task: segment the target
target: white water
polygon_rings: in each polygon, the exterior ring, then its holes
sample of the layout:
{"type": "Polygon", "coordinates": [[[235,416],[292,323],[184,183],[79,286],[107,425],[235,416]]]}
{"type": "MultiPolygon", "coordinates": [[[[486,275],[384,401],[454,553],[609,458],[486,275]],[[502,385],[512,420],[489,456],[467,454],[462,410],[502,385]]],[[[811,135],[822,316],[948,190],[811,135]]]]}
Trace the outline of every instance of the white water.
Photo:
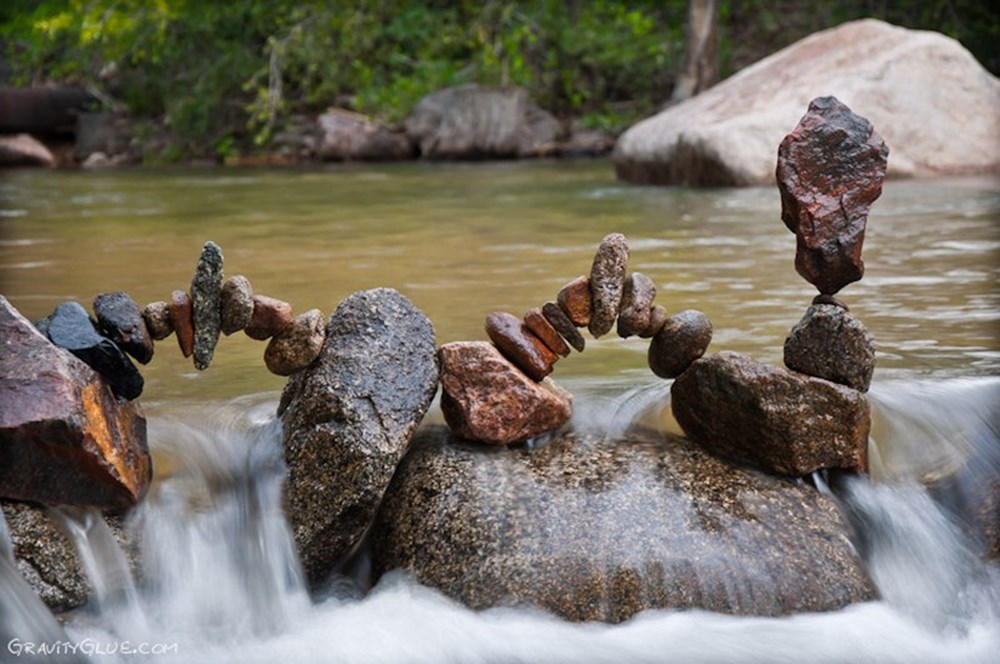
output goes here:
{"type": "MultiPolygon", "coordinates": [[[[0,559],[0,591],[4,607],[20,597],[20,616],[43,626],[16,623],[6,608],[0,626],[21,639],[76,644],[96,662],[268,663],[273,662],[839,662],[996,662],[1000,647],[1000,570],[977,557],[977,546],[958,525],[953,507],[936,502],[917,480],[935,467],[996,475],[998,380],[974,380],[932,383],[902,382],[879,385],[871,396],[881,438],[874,441],[882,483],[851,479],[841,493],[860,535],[858,543],[883,599],[834,612],[779,618],[744,618],[701,612],[648,611],[621,625],[572,624],[535,611],[507,609],[473,612],[395,573],[383,579],[365,598],[349,591],[308,599],[282,512],[280,430],[270,416],[275,402],[258,398],[241,399],[216,409],[183,408],[176,418],[151,419],[151,443],[163,476],[129,524],[141,536],[143,568],[137,590],[123,572],[121,553],[108,545],[110,535],[86,513],[63,514],[67,527],[74,532],[97,596],[86,612],[73,616],[65,635],[19,580],[4,554],[0,559]],[[149,655],[121,653],[141,649],[149,655]]],[[[611,401],[578,393],[577,412],[613,431],[623,421],[653,420],[665,394],[661,383],[611,401]]],[[[0,661],[29,661],[4,649],[0,661]]]]}

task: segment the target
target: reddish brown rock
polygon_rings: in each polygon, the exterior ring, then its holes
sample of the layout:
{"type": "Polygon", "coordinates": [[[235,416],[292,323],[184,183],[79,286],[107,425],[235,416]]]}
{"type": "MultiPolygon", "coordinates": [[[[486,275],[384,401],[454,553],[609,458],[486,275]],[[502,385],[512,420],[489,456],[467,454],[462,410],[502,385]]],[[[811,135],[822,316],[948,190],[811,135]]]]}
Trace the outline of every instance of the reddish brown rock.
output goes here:
{"type": "Polygon", "coordinates": [[[563,310],[557,303],[551,302],[546,302],[541,309],[546,319],[573,348],[579,352],[583,352],[585,348],[585,340],[573,323],[563,310]]]}
{"type": "Polygon", "coordinates": [[[221,331],[227,336],[244,329],[250,322],[254,311],[253,289],[248,279],[240,274],[227,279],[222,285],[221,292],[221,331]]]}
{"type": "Polygon", "coordinates": [[[245,334],[256,340],[265,340],[282,332],[292,323],[292,306],[286,302],[263,295],[253,295],[253,312],[250,321],[244,329],[245,334]]]}
{"type": "Polygon", "coordinates": [[[180,350],[185,358],[191,357],[194,349],[194,334],[192,301],[186,291],[176,290],[171,293],[171,300],[169,304],[170,321],[177,338],[180,350]]]}
{"type": "Polygon", "coordinates": [[[548,378],[540,384],[530,380],[494,347],[487,342],[455,342],[441,346],[438,352],[442,387],[441,408],[448,424],[459,437],[491,444],[503,445],[528,439],[559,428],[571,418],[571,396],[548,378]]]}
{"type": "Polygon", "coordinates": [[[830,304],[811,305],[801,320],[792,329],[784,343],[784,363],[789,369],[844,385],[866,393],[869,389],[876,361],[874,338],[862,323],[840,307],[830,304]]]}
{"type": "Polygon", "coordinates": [[[889,149],[867,119],[857,115],[834,97],[819,97],[810,102],[808,111],[779,147],[776,173],[782,202],[782,221],[797,237],[796,268],[799,274],[824,294],[833,295],[846,285],[862,278],[865,268],[861,256],[869,207],[881,195],[889,149]]]}
{"type": "Polygon", "coordinates": [[[867,446],[871,423],[869,405],[863,394],[847,387],[758,362],[743,354],[725,351],[697,361],[674,381],[671,391],[672,412],[686,435],[706,449],[726,459],[749,464],[767,472],[791,476],[802,476],[823,468],[839,468],[863,472],[867,470],[867,446]]]}
{"type": "Polygon", "coordinates": [[[591,321],[592,313],[592,301],[589,278],[585,276],[580,276],[564,286],[557,295],[557,303],[563,311],[576,327],[587,327],[591,321]]]}
{"type": "Polygon", "coordinates": [[[656,295],[656,287],[653,281],[646,275],[636,272],[627,277],[625,284],[618,317],[617,330],[618,335],[623,338],[638,335],[650,325],[651,308],[656,295]]]}
{"type": "Polygon", "coordinates": [[[562,337],[558,332],[543,314],[541,309],[536,307],[531,309],[525,313],[524,322],[528,329],[538,337],[552,351],[564,357],[569,355],[570,349],[562,337]]]}
{"type": "Polygon", "coordinates": [[[86,364],[51,343],[0,295],[0,497],[55,505],[64,504],[119,509],[135,505],[147,492],[152,468],[146,440],[146,421],[137,402],[117,400],[104,380],[86,364]]]}
{"type": "Polygon", "coordinates": [[[487,334],[500,351],[505,356],[533,380],[540,381],[551,372],[554,364],[559,358],[541,340],[531,332],[523,322],[514,315],[504,312],[493,312],[487,316],[485,327],[487,334]]]}
{"type": "Polygon", "coordinates": [[[647,356],[649,367],[660,378],[675,378],[685,371],[694,361],[702,357],[711,341],[713,332],[710,321],[702,312],[694,310],[685,310],[667,318],[661,328],[651,340],[647,356]]]}
{"type": "Polygon", "coordinates": [[[325,320],[322,312],[318,309],[313,309],[295,317],[287,328],[279,334],[271,338],[265,350],[264,358],[267,368],[276,375],[288,376],[306,368],[318,357],[325,341],[325,320]]]}
{"type": "Polygon", "coordinates": [[[662,305],[654,305],[650,311],[650,319],[648,324],[644,330],[639,333],[640,338],[652,338],[660,331],[666,322],[669,316],[667,311],[662,305]]]}
{"type": "Polygon", "coordinates": [[[173,333],[173,326],[170,315],[170,307],[166,302],[160,301],[147,304],[143,309],[142,316],[148,331],[152,339],[158,341],[166,338],[173,333]]]}
{"type": "Polygon", "coordinates": [[[592,314],[588,329],[595,338],[602,336],[612,329],[618,315],[625,284],[627,264],[629,257],[629,246],[626,237],[619,233],[611,233],[603,239],[596,253],[592,266],[590,277],[590,288],[592,300],[592,314]]]}

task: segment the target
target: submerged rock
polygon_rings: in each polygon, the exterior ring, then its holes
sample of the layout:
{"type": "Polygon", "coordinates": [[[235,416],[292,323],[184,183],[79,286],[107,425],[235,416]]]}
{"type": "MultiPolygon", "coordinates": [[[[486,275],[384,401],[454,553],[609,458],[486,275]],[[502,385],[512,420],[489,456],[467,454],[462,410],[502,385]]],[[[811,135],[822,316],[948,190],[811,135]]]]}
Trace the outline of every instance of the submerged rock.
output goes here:
{"type": "Polygon", "coordinates": [[[485,342],[454,342],[441,346],[438,352],[442,388],[441,407],[446,421],[456,435],[466,439],[492,444],[503,445],[535,437],[563,426],[572,416],[572,397],[548,378],[539,384],[530,379],[490,344],[485,342]]]}
{"type": "Polygon", "coordinates": [[[685,371],[694,361],[702,357],[711,341],[713,333],[710,321],[702,312],[695,310],[685,310],[666,318],[650,343],[647,354],[648,364],[653,373],[662,378],[675,378],[685,371]]]}
{"type": "Polygon", "coordinates": [[[434,330],[426,316],[398,291],[381,288],[351,294],[340,303],[328,321],[323,349],[314,364],[291,377],[282,394],[278,413],[282,420],[284,453],[288,468],[286,488],[288,516],[302,565],[311,583],[319,583],[356,547],[372,520],[396,467],[409,445],[411,435],[426,412],[437,389],[438,376],[434,330]]]}
{"type": "Polygon", "coordinates": [[[97,294],[93,303],[93,309],[102,333],[122,349],[143,364],[147,364],[152,358],[154,351],[153,342],[138,306],[128,294],[121,291],[97,294]]]}
{"type": "Polygon", "coordinates": [[[191,294],[194,331],[194,344],[193,351],[195,368],[205,371],[211,363],[221,330],[221,290],[223,275],[223,256],[220,248],[214,243],[210,241],[205,243],[191,283],[191,294]]]}
{"type": "Polygon", "coordinates": [[[534,448],[496,448],[464,444],[437,427],[423,431],[393,480],[373,530],[373,566],[376,576],[401,567],[416,579],[473,608],[526,605],[540,607],[568,620],[620,622],[647,608],[700,609],[737,614],[768,616],[839,609],[851,603],[874,599],[876,591],[848,538],[849,530],[835,504],[812,488],[726,464],[678,436],[632,434],[613,441],[601,435],[565,434],[534,448]]]}
{"type": "Polygon", "coordinates": [[[831,304],[820,304],[809,307],[804,316],[791,330],[784,343],[784,363],[789,369],[844,385],[866,393],[870,386],[876,360],[874,339],[862,323],[842,308],[831,304]]]}
{"type": "Polygon", "coordinates": [[[619,233],[611,233],[603,239],[594,258],[589,280],[592,299],[592,315],[588,328],[591,334],[597,338],[607,333],[613,328],[618,315],[625,284],[627,264],[629,257],[629,245],[625,236],[619,233]]]}
{"type": "Polygon", "coordinates": [[[535,381],[540,381],[551,372],[554,364],[558,359],[557,355],[552,351],[517,317],[505,312],[493,312],[487,316],[485,327],[487,334],[503,355],[522,371],[535,381]]]}

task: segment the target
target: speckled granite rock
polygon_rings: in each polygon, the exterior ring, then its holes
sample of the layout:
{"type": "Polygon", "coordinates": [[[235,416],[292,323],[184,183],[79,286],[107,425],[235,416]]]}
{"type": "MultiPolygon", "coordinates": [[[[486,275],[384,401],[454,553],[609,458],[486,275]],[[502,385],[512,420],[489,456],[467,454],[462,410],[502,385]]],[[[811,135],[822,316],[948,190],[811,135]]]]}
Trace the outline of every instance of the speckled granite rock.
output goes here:
{"type": "Polygon", "coordinates": [[[194,331],[194,346],[193,351],[195,368],[205,371],[211,363],[221,330],[221,288],[223,276],[223,256],[220,248],[214,243],[209,241],[205,243],[192,280],[190,292],[192,304],[194,331]]]}
{"type": "Polygon", "coordinates": [[[93,309],[101,332],[122,349],[142,364],[147,364],[153,357],[154,345],[138,306],[127,293],[119,291],[99,294],[94,298],[93,309]]]}
{"type": "Polygon", "coordinates": [[[422,582],[473,608],[513,605],[534,605],[570,620],[619,622],[649,608],[702,609],[727,613],[770,616],[835,609],[875,597],[876,592],[848,538],[848,529],[835,504],[812,488],[726,464],[682,438],[634,434],[618,441],[571,433],[534,448],[499,448],[469,445],[451,438],[439,427],[424,429],[391,484],[373,531],[373,564],[376,575],[402,567],[422,582]]]}
{"type": "Polygon", "coordinates": [[[312,309],[295,317],[287,328],[277,336],[271,338],[265,350],[264,356],[265,364],[269,370],[277,375],[288,376],[309,366],[320,353],[325,339],[325,320],[322,312],[318,309],[312,309]]]}
{"type": "Polygon", "coordinates": [[[328,321],[325,341],[319,357],[310,367],[293,375],[285,386],[278,411],[283,423],[283,442],[288,471],[286,494],[289,521],[303,568],[312,584],[319,583],[356,546],[369,525],[398,464],[409,445],[411,435],[429,407],[439,384],[433,324],[405,297],[394,289],[380,288],[352,294],[341,302],[328,321]]]}
{"type": "Polygon", "coordinates": [[[660,329],[653,337],[648,348],[647,355],[648,364],[653,373],[662,378],[675,378],[685,371],[694,361],[702,357],[711,341],[713,333],[710,321],[702,312],[695,310],[684,310],[666,318],[660,329]]]}
{"type": "Polygon", "coordinates": [[[250,323],[254,309],[253,292],[252,286],[247,278],[241,275],[236,275],[225,280],[221,289],[221,331],[227,336],[245,328],[250,323]]]}
{"type": "Polygon", "coordinates": [[[637,272],[629,275],[626,279],[618,317],[617,330],[618,335],[623,338],[638,335],[650,325],[651,310],[656,294],[656,287],[652,279],[641,273],[637,272]]]}
{"type": "Polygon", "coordinates": [[[876,360],[874,338],[862,323],[842,308],[831,304],[811,305],[803,317],[791,330],[784,343],[784,363],[789,369],[844,385],[866,393],[870,386],[876,360]]]}
{"type": "Polygon", "coordinates": [[[592,299],[590,289],[590,279],[586,276],[580,276],[562,287],[557,295],[557,303],[563,311],[576,327],[587,327],[591,321],[592,313],[592,299]]]}
{"type": "Polygon", "coordinates": [[[592,299],[592,314],[588,329],[595,338],[601,337],[613,328],[618,315],[625,284],[627,264],[629,257],[629,245],[625,236],[619,233],[612,233],[603,238],[594,258],[590,275],[590,287],[592,299]]]}

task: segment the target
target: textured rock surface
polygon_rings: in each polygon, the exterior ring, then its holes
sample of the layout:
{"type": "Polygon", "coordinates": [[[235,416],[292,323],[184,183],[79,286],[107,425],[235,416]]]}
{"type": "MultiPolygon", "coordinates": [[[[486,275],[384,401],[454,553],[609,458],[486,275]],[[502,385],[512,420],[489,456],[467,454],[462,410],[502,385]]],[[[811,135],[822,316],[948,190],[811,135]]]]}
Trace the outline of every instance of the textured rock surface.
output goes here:
{"type": "Polygon", "coordinates": [[[640,272],[630,274],[626,280],[620,306],[617,328],[618,335],[623,338],[638,335],[650,325],[651,310],[656,294],[656,287],[652,279],[640,272]]]}
{"type": "Polygon", "coordinates": [[[844,385],[866,393],[869,389],[876,361],[874,338],[862,323],[845,310],[834,305],[825,304],[810,306],[803,317],[791,330],[784,343],[784,363],[789,369],[844,385]]]}
{"type": "Polygon", "coordinates": [[[147,364],[153,357],[154,345],[138,306],[126,292],[112,292],[98,294],[93,301],[93,308],[101,332],[123,350],[143,364],[147,364]]]}
{"type": "Polygon", "coordinates": [[[864,266],[861,254],[870,206],[881,194],[888,156],[888,147],[869,122],[832,97],[821,97],[812,101],[805,116],[779,146],[776,175],[782,203],[782,221],[796,235],[797,245],[795,264],[799,274],[825,294],[832,295],[848,284],[863,278],[864,266]]]}
{"type": "Polygon", "coordinates": [[[343,300],[330,317],[321,356],[309,368],[292,376],[285,388],[279,406],[288,474],[286,489],[288,516],[303,567],[312,584],[320,582],[358,543],[370,523],[398,463],[408,447],[412,433],[425,414],[436,391],[438,380],[434,331],[429,319],[396,290],[382,288],[355,293],[343,300]]]}
{"type": "Polygon", "coordinates": [[[142,316],[148,331],[152,339],[158,341],[166,338],[173,333],[173,326],[170,315],[170,309],[168,303],[161,301],[158,301],[147,304],[142,311],[142,316]]]}
{"type": "Polygon", "coordinates": [[[562,337],[543,314],[540,308],[535,307],[529,310],[525,313],[524,322],[530,331],[543,341],[548,348],[553,352],[564,357],[569,355],[570,349],[562,337]]]}
{"type": "Polygon", "coordinates": [[[245,328],[250,323],[254,309],[253,292],[251,284],[247,278],[241,275],[236,275],[225,280],[221,289],[221,330],[225,335],[230,335],[245,328]]]}
{"type": "Polygon", "coordinates": [[[590,275],[590,287],[592,299],[592,316],[588,328],[591,334],[596,338],[604,335],[612,329],[619,312],[620,303],[623,295],[629,251],[629,245],[625,236],[619,233],[612,233],[603,238],[594,258],[590,275]]]}
{"type": "Polygon", "coordinates": [[[648,364],[653,373],[662,378],[675,378],[685,371],[693,362],[703,356],[711,341],[713,332],[709,319],[702,312],[694,310],[685,310],[666,318],[663,324],[650,343],[647,354],[648,364]]]}
{"type": "Polygon", "coordinates": [[[260,295],[253,295],[253,312],[250,320],[244,329],[246,335],[256,340],[265,340],[284,331],[291,324],[292,316],[292,306],[286,302],[271,297],[260,295]]]}
{"type": "Polygon", "coordinates": [[[446,421],[458,437],[491,444],[503,445],[535,437],[563,426],[572,416],[572,398],[548,378],[540,384],[530,379],[487,342],[454,342],[441,346],[438,352],[442,390],[441,406],[446,421]]]}
{"type": "Polygon", "coordinates": [[[295,317],[284,331],[270,340],[265,350],[264,357],[267,368],[273,373],[283,376],[288,376],[309,366],[320,354],[325,338],[325,320],[322,312],[318,309],[313,309],[295,317]]]}
{"type": "Polygon", "coordinates": [[[557,295],[557,302],[563,311],[576,327],[587,327],[591,321],[592,313],[592,299],[590,291],[590,282],[588,276],[580,276],[561,288],[557,295]]]}
{"type": "Polygon", "coordinates": [[[334,161],[401,160],[413,158],[415,150],[409,139],[404,133],[393,131],[363,115],[343,109],[331,108],[317,118],[322,135],[317,150],[317,155],[320,159],[334,161]]]}
{"type": "Polygon", "coordinates": [[[192,280],[190,293],[192,302],[192,310],[194,329],[194,344],[193,351],[195,368],[205,371],[211,363],[221,330],[221,288],[223,276],[223,256],[220,248],[214,243],[210,241],[205,243],[192,280]]]}
{"type": "Polygon", "coordinates": [[[585,348],[585,340],[573,323],[563,310],[557,303],[552,302],[548,302],[543,305],[542,310],[544,316],[568,343],[578,352],[583,352],[585,348]]]}
{"type": "Polygon", "coordinates": [[[144,496],[151,478],[151,463],[146,440],[146,422],[137,403],[117,401],[104,380],[84,363],[50,343],[0,295],[0,496],[12,499],[108,508],[123,508],[133,505],[144,496]]]}
{"type": "Polygon", "coordinates": [[[191,297],[184,291],[176,290],[171,293],[171,299],[168,306],[170,315],[170,321],[177,339],[179,348],[185,358],[191,357],[194,349],[194,334],[193,315],[191,297]]]}
{"type": "Polygon", "coordinates": [[[821,468],[841,468],[857,471],[867,470],[867,446],[871,422],[868,402],[860,392],[831,382],[798,374],[776,367],[757,362],[745,355],[724,351],[697,361],[674,381],[671,392],[672,412],[683,430],[693,440],[722,457],[750,464],[765,471],[800,477],[821,468]]]}
{"type": "Polygon", "coordinates": [[[743,70],[709,90],[633,126],[620,137],[613,154],[618,177],[632,182],[705,185],[771,185],[774,181],[775,148],[813,98],[832,94],[877,126],[893,151],[889,177],[929,177],[1000,169],[1000,113],[1000,81],[983,68],[959,42],[938,33],[910,30],[869,19],[851,22],[810,36],[743,70]]]}
{"type": "Polygon", "coordinates": [[[640,338],[652,338],[660,331],[665,324],[669,316],[667,311],[662,305],[654,305],[651,309],[649,322],[645,329],[639,333],[640,338]]]}
{"type": "Polygon", "coordinates": [[[730,613],[773,616],[799,612],[834,610],[851,603],[875,598],[875,590],[848,539],[848,529],[835,504],[812,488],[726,464],[679,437],[605,439],[603,435],[566,434],[535,448],[497,448],[460,443],[433,426],[423,431],[393,481],[373,531],[373,562],[376,575],[399,567],[409,571],[420,581],[476,609],[502,605],[535,605],[572,621],[622,621],[648,608],[701,609],[730,613]]]}
{"type": "Polygon", "coordinates": [[[493,312],[487,316],[485,327],[487,334],[503,355],[522,371],[535,381],[541,381],[551,372],[554,364],[558,359],[557,355],[552,351],[536,336],[528,328],[523,322],[514,315],[504,312],[493,312]]]}

